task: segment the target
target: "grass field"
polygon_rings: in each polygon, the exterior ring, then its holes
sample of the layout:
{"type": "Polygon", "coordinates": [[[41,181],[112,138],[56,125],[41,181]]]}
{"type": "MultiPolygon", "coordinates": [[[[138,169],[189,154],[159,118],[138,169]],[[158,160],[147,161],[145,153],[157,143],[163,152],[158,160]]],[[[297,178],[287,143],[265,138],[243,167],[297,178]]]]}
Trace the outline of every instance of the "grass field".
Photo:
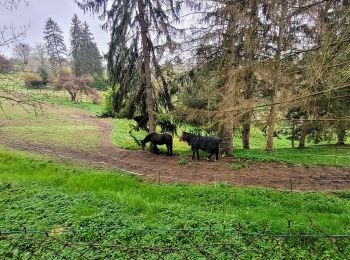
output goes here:
{"type": "MultiPolygon", "coordinates": [[[[323,194],[319,193],[300,193],[278,192],[267,189],[235,188],[223,185],[200,186],[182,185],[155,185],[144,183],[121,172],[112,172],[95,170],[78,166],[60,165],[49,160],[17,152],[0,149],[0,220],[0,230],[37,230],[60,230],[61,239],[74,239],[63,234],[63,230],[76,229],[92,230],[98,227],[118,227],[126,230],[115,233],[103,233],[103,236],[98,238],[100,243],[115,242],[125,243],[131,239],[138,247],[169,243],[191,250],[188,239],[178,240],[182,233],[161,231],[172,229],[188,229],[199,230],[206,228],[223,231],[239,227],[246,232],[285,233],[292,234],[316,234],[320,232],[345,234],[350,232],[350,193],[323,194]],[[156,229],[158,233],[144,233],[133,230],[156,229]],[[288,228],[287,219],[293,223],[288,228]]],[[[283,247],[271,247],[271,242],[258,238],[253,246],[269,248],[270,254],[284,254],[283,247]]],[[[205,243],[209,237],[205,232],[190,232],[186,235],[198,243],[205,243]]],[[[94,240],[97,232],[88,232],[76,241],[76,251],[80,242],[94,240]]],[[[309,242],[288,245],[299,255],[306,250],[309,242]]],[[[314,254],[324,254],[323,250],[332,245],[331,241],[315,240],[315,244],[322,249],[314,254]]],[[[226,238],[230,233],[223,233],[211,237],[214,243],[226,238]]],[[[0,240],[0,252],[7,252],[11,246],[0,240]]],[[[258,253],[254,250],[246,253],[248,258],[258,253]]],[[[222,249],[213,246],[217,254],[223,253],[222,249]]],[[[333,251],[329,249],[330,256],[338,253],[333,251]]],[[[40,246],[33,244],[34,248],[40,248],[40,246]]],[[[26,247],[35,240],[26,243],[26,247]]],[[[281,246],[282,240],[277,245],[281,246]]],[[[72,256],[71,252],[67,255],[72,256]]]]}
{"type": "Polygon", "coordinates": [[[100,142],[101,137],[100,129],[95,125],[79,117],[80,110],[65,106],[45,106],[44,114],[40,113],[36,114],[31,109],[29,112],[18,106],[14,106],[7,102],[2,102],[3,109],[6,111],[6,114],[0,112],[1,134],[10,139],[37,144],[46,144],[64,147],[83,149],[96,149],[100,142]]]}
{"type": "Polygon", "coordinates": [[[112,216],[108,215],[114,221],[118,218],[124,225],[136,227],[178,227],[182,226],[193,227],[206,226],[210,224],[219,227],[225,225],[233,225],[239,221],[251,231],[258,230],[267,223],[271,226],[271,231],[278,232],[283,232],[287,231],[286,219],[291,219],[295,230],[301,232],[312,232],[307,216],[311,217],[314,223],[326,232],[335,233],[350,233],[350,202],[347,193],[331,194],[327,195],[319,193],[298,193],[280,192],[264,189],[233,188],[225,185],[204,186],[180,186],[154,185],[141,182],[135,178],[119,172],[98,171],[86,168],[65,166],[51,161],[1,149],[0,154],[0,178],[2,190],[1,197],[1,221],[2,228],[13,229],[24,223],[31,229],[50,229],[56,225],[73,226],[105,225],[114,223],[104,219],[103,211],[109,208],[118,208],[112,216]],[[90,207],[88,200],[94,201],[95,207],[90,207]],[[66,199],[67,204],[56,198],[61,197],[66,199]],[[72,203],[68,200],[75,200],[80,203],[72,203]],[[22,209],[20,205],[27,205],[22,209]]]}

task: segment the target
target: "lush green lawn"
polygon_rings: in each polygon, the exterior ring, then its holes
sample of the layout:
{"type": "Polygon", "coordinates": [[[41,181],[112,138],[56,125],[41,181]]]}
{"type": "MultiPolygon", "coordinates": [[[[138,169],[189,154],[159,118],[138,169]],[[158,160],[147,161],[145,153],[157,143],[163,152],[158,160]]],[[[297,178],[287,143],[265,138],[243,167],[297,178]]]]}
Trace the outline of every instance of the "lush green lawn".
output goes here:
{"type": "Polygon", "coordinates": [[[44,102],[53,105],[61,105],[87,110],[96,114],[99,114],[104,111],[104,107],[103,103],[104,101],[105,93],[100,91],[99,92],[101,99],[99,104],[93,104],[88,96],[79,94],[77,98],[78,102],[73,102],[70,100],[70,96],[68,92],[64,91],[54,91],[52,86],[48,85],[47,87],[40,89],[26,89],[24,83],[18,74],[9,74],[5,75],[0,73],[0,89],[6,89],[27,94],[33,98],[44,102]]]}
{"type": "Polygon", "coordinates": [[[232,225],[240,221],[250,230],[258,230],[266,223],[271,224],[271,230],[278,232],[287,231],[286,218],[293,220],[293,227],[300,232],[311,231],[307,216],[311,216],[315,224],[329,232],[350,232],[350,205],[349,194],[343,193],[331,195],[326,195],[319,193],[298,193],[280,192],[264,189],[233,188],[225,185],[200,186],[190,185],[154,185],[143,183],[133,177],[117,172],[100,171],[88,169],[80,169],[57,164],[51,161],[35,158],[31,156],[4,150],[0,150],[0,163],[1,199],[2,203],[0,209],[2,228],[11,229],[16,228],[20,224],[24,224],[33,229],[46,229],[51,228],[55,225],[74,226],[104,225],[104,221],[112,222],[98,218],[103,216],[103,207],[91,208],[83,202],[75,204],[69,203],[61,208],[55,206],[58,202],[61,206],[62,201],[56,201],[55,196],[70,199],[85,197],[97,204],[103,201],[110,206],[117,207],[114,218],[123,219],[123,225],[138,227],[178,227],[182,226],[193,227],[206,226],[210,224],[217,226],[232,225]],[[58,212],[65,215],[61,220],[54,216],[58,212]],[[45,207],[38,211],[35,205],[45,207]],[[43,217],[51,212],[53,216],[43,217]],[[85,213],[84,205],[89,208],[85,213]],[[78,219],[85,219],[81,224],[78,219]],[[20,204],[27,206],[21,209],[20,204]]]}
{"type": "Polygon", "coordinates": [[[2,125],[0,130],[1,135],[6,136],[6,139],[11,139],[15,141],[51,145],[55,146],[94,150],[99,146],[101,137],[101,131],[99,127],[89,122],[82,119],[79,115],[81,110],[65,106],[55,107],[49,106],[45,107],[44,114],[39,113],[35,114],[33,110],[29,109],[29,112],[18,106],[14,106],[8,102],[2,102],[2,106],[6,114],[0,112],[0,118],[2,125]]]}
{"type": "MultiPolygon", "coordinates": [[[[235,229],[239,226],[245,232],[286,233],[319,233],[320,231],[310,225],[310,217],[315,226],[328,233],[350,233],[350,193],[325,194],[317,193],[299,193],[279,192],[267,189],[236,188],[223,185],[202,186],[188,185],[155,185],[144,183],[135,178],[119,172],[98,171],[79,166],[73,167],[58,164],[51,161],[2,149],[0,153],[0,230],[21,230],[25,227],[29,230],[61,230],[82,228],[86,229],[100,227],[116,227],[128,229],[155,229],[159,230],[184,228],[191,229],[209,228],[219,230],[235,229]],[[287,219],[291,221],[291,228],[288,228],[287,219]]],[[[136,245],[160,243],[156,234],[131,233],[137,238],[136,245]]],[[[127,230],[122,233],[105,235],[107,239],[126,241],[127,230]]],[[[183,242],[176,241],[178,233],[167,232],[166,241],[183,242]]],[[[204,235],[191,232],[189,235],[200,242],[204,235]]],[[[231,234],[226,233],[212,238],[219,240],[231,234]]]]}
{"type": "MultiPolygon", "coordinates": [[[[340,166],[350,167],[350,145],[341,146],[335,145],[335,139],[332,144],[324,142],[316,145],[310,142],[307,143],[305,149],[291,148],[291,141],[284,136],[279,139],[275,137],[274,142],[275,149],[271,152],[265,151],[266,139],[259,129],[252,129],[251,138],[251,150],[242,149],[241,141],[239,136],[235,136],[235,147],[234,156],[258,161],[275,161],[294,164],[297,165],[306,165],[313,166],[317,165],[340,166]]],[[[296,141],[296,147],[298,144],[296,141]]]]}
{"type": "Polygon", "coordinates": [[[33,89],[27,90],[21,89],[22,92],[26,92],[35,98],[43,101],[48,104],[62,106],[66,106],[74,108],[83,109],[94,113],[95,114],[100,114],[104,109],[103,101],[104,97],[104,93],[100,91],[100,95],[102,99],[99,104],[93,104],[90,98],[84,95],[78,97],[78,102],[71,102],[68,92],[62,91],[54,91],[50,86],[44,89],[33,89]]]}

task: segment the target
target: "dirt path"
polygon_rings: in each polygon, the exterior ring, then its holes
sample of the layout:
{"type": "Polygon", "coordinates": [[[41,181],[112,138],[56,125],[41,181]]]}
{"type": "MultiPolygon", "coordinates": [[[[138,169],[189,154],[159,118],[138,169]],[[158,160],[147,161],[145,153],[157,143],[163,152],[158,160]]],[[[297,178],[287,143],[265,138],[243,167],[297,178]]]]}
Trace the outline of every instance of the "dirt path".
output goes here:
{"type": "Polygon", "coordinates": [[[339,167],[306,167],[285,165],[274,163],[254,163],[245,168],[234,171],[229,170],[229,164],[235,161],[232,159],[225,158],[215,162],[209,162],[204,160],[198,161],[191,161],[186,165],[178,165],[179,156],[168,157],[164,155],[154,155],[146,151],[136,151],[120,149],[111,144],[109,140],[109,136],[112,129],[111,119],[97,119],[83,112],[73,117],[98,125],[102,131],[102,136],[101,144],[98,151],[86,151],[75,149],[65,148],[42,144],[34,144],[17,140],[12,140],[5,137],[1,136],[0,143],[8,147],[24,151],[39,153],[61,158],[63,160],[79,160],[95,166],[100,166],[115,169],[121,169],[139,175],[148,180],[153,182],[172,183],[225,183],[237,186],[250,186],[267,187],[284,190],[305,191],[313,191],[350,190],[350,169],[339,167]]]}

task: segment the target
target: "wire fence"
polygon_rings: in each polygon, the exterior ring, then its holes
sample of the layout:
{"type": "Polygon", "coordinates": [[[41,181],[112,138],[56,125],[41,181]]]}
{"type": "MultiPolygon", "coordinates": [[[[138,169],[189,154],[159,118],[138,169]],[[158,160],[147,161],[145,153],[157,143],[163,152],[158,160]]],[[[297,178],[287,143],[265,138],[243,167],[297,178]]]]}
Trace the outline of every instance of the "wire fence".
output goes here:
{"type": "Polygon", "coordinates": [[[48,231],[30,230],[0,231],[0,256],[11,259],[150,259],[275,259],[350,259],[350,234],[327,234],[319,231],[312,234],[301,234],[290,231],[289,233],[270,233],[267,228],[259,232],[245,232],[241,227],[216,229],[210,228],[146,229],[111,227],[105,227],[78,229],[66,229],[61,226],[48,231]]]}

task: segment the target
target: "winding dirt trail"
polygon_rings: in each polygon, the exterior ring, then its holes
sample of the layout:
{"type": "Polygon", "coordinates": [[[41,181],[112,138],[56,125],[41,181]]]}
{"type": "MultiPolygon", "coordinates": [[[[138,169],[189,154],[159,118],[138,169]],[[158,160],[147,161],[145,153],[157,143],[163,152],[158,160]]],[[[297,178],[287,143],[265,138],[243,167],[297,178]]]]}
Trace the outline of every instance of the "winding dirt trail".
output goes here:
{"type": "Polygon", "coordinates": [[[246,186],[267,187],[282,190],[305,191],[321,191],[350,190],[350,168],[334,167],[311,167],[293,166],[274,163],[254,163],[245,168],[234,171],[229,170],[229,164],[235,161],[234,159],[225,158],[221,159],[217,162],[209,162],[205,160],[198,161],[191,161],[186,165],[178,165],[179,157],[177,156],[168,157],[164,155],[154,155],[146,151],[136,151],[120,149],[111,144],[109,140],[109,136],[112,129],[111,120],[95,118],[83,111],[74,117],[78,120],[83,120],[96,125],[101,129],[102,134],[100,146],[96,151],[86,151],[78,149],[66,148],[44,144],[35,144],[17,140],[10,139],[0,135],[0,143],[10,148],[25,151],[48,155],[65,160],[78,160],[91,165],[101,167],[112,169],[119,169],[127,171],[133,174],[139,175],[151,182],[172,183],[194,183],[198,184],[221,183],[225,183],[237,186],[246,186]]]}

